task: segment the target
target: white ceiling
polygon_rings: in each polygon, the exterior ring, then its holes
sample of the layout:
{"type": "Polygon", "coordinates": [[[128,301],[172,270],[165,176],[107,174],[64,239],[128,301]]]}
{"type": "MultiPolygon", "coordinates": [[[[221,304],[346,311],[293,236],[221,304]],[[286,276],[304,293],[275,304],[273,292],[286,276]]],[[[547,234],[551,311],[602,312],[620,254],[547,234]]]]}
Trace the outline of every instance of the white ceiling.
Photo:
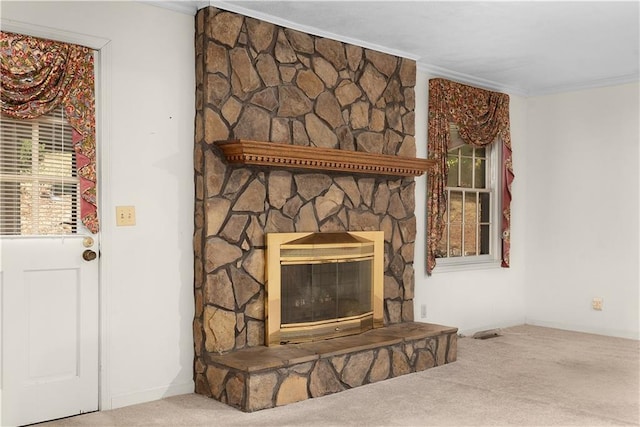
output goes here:
{"type": "Polygon", "coordinates": [[[152,2],[186,12],[210,5],[306,32],[417,60],[418,68],[434,76],[441,76],[491,89],[527,96],[544,94],[639,81],[640,7],[639,1],[414,1],[232,1],[152,2]]]}

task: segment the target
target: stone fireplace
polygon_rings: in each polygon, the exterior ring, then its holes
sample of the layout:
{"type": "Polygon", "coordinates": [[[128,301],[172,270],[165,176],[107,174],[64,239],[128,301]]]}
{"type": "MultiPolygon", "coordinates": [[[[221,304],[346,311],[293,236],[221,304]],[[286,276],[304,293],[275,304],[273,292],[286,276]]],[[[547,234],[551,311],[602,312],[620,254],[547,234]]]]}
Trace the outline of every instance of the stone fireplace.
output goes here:
{"type": "Polygon", "coordinates": [[[412,174],[385,174],[359,164],[354,171],[333,168],[339,160],[311,169],[313,162],[294,160],[290,168],[236,162],[218,142],[234,140],[262,141],[258,147],[287,144],[292,150],[340,150],[347,157],[415,158],[414,121],[415,61],[304,33],[208,6],[196,14],[196,107],[194,161],[196,187],[194,249],[194,375],[197,392],[250,412],[331,393],[450,362],[456,359],[456,329],[413,322],[415,215],[415,183],[412,174]],[[267,347],[266,270],[267,235],[274,233],[353,233],[381,231],[382,295],[374,321],[384,325],[363,333],[317,342],[267,347]]]}

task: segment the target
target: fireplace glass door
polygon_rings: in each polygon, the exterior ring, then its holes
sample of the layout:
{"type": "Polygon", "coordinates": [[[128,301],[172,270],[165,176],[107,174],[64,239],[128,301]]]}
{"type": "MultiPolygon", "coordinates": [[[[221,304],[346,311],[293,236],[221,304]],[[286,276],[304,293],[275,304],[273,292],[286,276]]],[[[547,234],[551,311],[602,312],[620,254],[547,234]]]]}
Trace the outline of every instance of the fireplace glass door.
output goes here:
{"type": "Polygon", "coordinates": [[[281,271],[281,296],[282,302],[281,313],[282,325],[288,325],[332,321],[337,319],[350,318],[372,312],[372,258],[365,258],[356,260],[298,264],[282,264],[281,271]]]}

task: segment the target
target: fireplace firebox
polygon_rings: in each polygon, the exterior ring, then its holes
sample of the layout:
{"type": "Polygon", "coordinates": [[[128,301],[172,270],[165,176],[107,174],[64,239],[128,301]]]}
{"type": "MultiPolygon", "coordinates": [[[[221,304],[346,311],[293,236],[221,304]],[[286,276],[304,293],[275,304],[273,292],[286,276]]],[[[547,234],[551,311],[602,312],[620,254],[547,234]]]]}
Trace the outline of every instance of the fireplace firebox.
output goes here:
{"type": "Polygon", "coordinates": [[[266,310],[266,346],[321,340],[360,333],[383,325],[383,257],[384,233],[380,231],[365,232],[319,233],[267,233],[266,310]]]}

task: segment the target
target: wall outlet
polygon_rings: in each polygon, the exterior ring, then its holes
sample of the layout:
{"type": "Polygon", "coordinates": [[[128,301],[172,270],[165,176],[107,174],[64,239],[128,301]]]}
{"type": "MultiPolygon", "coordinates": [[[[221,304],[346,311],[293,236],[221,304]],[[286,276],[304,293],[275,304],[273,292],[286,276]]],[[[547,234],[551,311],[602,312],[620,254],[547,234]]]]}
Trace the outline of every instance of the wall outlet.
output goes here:
{"type": "Polygon", "coordinates": [[[421,310],[421,318],[426,318],[427,316],[427,309],[426,304],[422,304],[420,308],[421,310]]]}
{"type": "Polygon", "coordinates": [[[116,226],[135,226],[136,222],[135,213],[135,206],[116,206],[116,226]]]}
{"type": "Polygon", "coordinates": [[[593,310],[601,311],[603,308],[603,298],[599,297],[594,297],[592,300],[592,306],[593,310]]]}

